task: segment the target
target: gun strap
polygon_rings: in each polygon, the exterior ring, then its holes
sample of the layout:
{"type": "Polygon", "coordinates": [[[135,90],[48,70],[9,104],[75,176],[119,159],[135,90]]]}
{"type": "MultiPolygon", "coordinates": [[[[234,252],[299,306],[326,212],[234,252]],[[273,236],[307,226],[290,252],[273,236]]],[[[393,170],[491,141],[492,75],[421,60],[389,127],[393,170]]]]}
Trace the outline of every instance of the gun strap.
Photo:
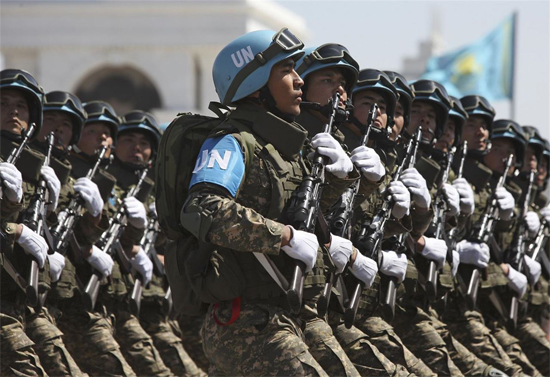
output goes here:
{"type": "Polygon", "coordinates": [[[44,237],[49,248],[49,250],[55,251],[55,244],[52,236],[50,230],[47,225],[46,216],[44,212],[42,212],[41,216],[44,225],[42,228],[44,237]]]}
{"type": "Polygon", "coordinates": [[[285,294],[289,288],[289,284],[286,279],[274,264],[269,258],[269,257],[262,253],[254,252],[253,254],[266,271],[282,290],[285,294]]]}
{"type": "Polygon", "coordinates": [[[9,259],[6,258],[5,255],[1,255],[2,261],[2,268],[7,272],[17,285],[21,288],[23,292],[26,292],[27,282],[25,278],[21,275],[18,272],[9,259]]]}
{"type": "Polygon", "coordinates": [[[502,319],[507,320],[508,318],[508,310],[504,304],[500,296],[493,287],[489,295],[489,298],[491,302],[501,317],[502,319]]]}

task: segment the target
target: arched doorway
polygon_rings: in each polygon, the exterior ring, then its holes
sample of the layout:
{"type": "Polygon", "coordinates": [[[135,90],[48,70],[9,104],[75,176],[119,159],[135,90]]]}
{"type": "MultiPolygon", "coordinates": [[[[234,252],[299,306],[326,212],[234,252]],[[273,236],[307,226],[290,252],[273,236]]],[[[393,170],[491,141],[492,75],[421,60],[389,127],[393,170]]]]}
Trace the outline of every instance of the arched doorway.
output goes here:
{"type": "Polygon", "coordinates": [[[75,94],[84,102],[99,100],[104,101],[112,105],[118,115],[123,115],[132,110],[137,109],[148,111],[162,106],[160,96],[155,86],[147,76],[138,70],[130,66],[104,66],[94,71],[85,77],[77,87],[75,94]]]}

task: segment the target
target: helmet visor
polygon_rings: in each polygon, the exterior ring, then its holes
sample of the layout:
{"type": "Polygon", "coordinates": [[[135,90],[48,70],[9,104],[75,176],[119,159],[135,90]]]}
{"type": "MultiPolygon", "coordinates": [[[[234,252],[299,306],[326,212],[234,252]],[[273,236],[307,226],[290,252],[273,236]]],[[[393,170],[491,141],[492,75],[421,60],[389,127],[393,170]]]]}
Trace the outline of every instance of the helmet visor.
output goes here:
{"type": "Polygon", "coordinates": [[[270,60],[278,54],[284,51],[289,52],[296,50],[302,49],[304,46],[303,42],[298,38],[289,30],[286,28],[282,28],[278,33],[273,36],[273,43],[267,48],[262,52],[257,55],[258,60],[263,64],[270,60]]]}
{"type": "Polygon", "coordinates": [[[88,103],[86,104],[86,108],[89,118],[97,117],[98,116],[105,115],[113,119],[118,119],[114,110],[109,104],[102,102],[91,102],[93,103],[88,103]]]}
{"type": "Polygon", "coordinates": [[[86,114],[81,102],[76,96],[70,93],[58,91],[56,92],[51,92],[46,95],[46,99],[45,104],[46,107],[54,105],[61,107],[66,106],[72,108],[76,110],[82,114],[86,114]]]}

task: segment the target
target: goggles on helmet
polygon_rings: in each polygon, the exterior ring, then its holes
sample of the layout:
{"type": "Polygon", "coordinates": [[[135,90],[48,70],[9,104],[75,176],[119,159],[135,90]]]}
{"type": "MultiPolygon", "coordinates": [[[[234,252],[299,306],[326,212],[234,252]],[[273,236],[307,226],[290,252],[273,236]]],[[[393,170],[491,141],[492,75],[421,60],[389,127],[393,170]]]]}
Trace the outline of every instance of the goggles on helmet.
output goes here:
{"type": "Polygon", "coordinates": [[[56,92],[51,92],[46,95],[44,105],[47,111],[47,107],[55,105],[61,108],[65,106],[77,111],[85,117],[86,112],[83,107],[81,101],[74,95],[70,93],[66,92],[58,91],[54,91],[56,92]]]}
{"type": "Polygon", "coordinates": [[[299,74],[303,73],[308,67],[316,62],[323,64],[329,63],[336,62],[343,60],[354,67],[359,71],[359,65],[351,56],[347,48],[341,45],[337,44],[326,44],[319,47],[303,58],[304,63],[297,72],[299,74]]]}
{"type": "Polygon", "coordinates": [[[24,83],[26,87],[31,89],[38,94],[43,94],[43,89],[31,75],[25,72],[18,69],[7,69],[2,71],[2,74],[0,78],[0,83],[5,83],[15,82],[19,81],[24,83]]]}
{"type": "Polygon", "coordinates": [[[117,119],[116,113],[112,107],[108,103],[102,102],[90,102],[86,104],[86,108],[89,118],[101,117],[101,115],[105,115],[112,119],[112,120],[117,119]]]}

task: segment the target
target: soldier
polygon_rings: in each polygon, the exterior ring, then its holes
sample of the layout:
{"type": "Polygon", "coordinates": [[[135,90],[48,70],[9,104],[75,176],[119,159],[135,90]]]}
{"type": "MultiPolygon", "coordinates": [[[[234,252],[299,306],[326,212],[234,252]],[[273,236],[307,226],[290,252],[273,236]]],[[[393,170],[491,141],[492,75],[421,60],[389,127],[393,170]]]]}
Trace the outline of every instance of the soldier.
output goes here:
{"type": "MultiPolygon", "coordinates": [[[[303,55],[301,42],[286,29],[277,33],[270,31],[260,31],[249,33],[233,41],[218,54],[213,67],[214,84],[222,103],[235,105],[237,109],[227,116],[231,129],[205,141],[199,156],[210,154],[230,156],[226,170],[217,164],[197,162],[191,181],[190,194],[182,211],[181,220],[183,227],[204,242],[214,244],[219,251],[227,250],[229,258],[235,258],[244,278],[244,285],[238,298],[229,299],[209,308],[202,330],[205,352],[211,364],[209,374],[243,375],[256,374],[293,375],[314,374],[327,375],[308,350],[298,317],[290,313],[288,303],[276,277],[271,277],[259,263],[267,255],[288,279],[297,259],[306,264],[306,271],[315,277],[312,286],[304,290],[307,309],[310,289],[320,292],[324,281],[324,267],[316,235],[284,226],[290,197],[305,173],[301,154],[307,134],[301,126],[291,121],[300,113],[303,82],[294,70],[294,62],[303,55]],[[239,130],[247,130],[254,137],[256,146],[251,161],[247,143],[239,130]],[[286,172],[282,176],[274,172],[273,166],[286,172]],[[253,59],[244,64],[243,53],[253,59]],[[278,188],[271,183],[277,181],[282,185],[278,188]],[[272,189],[275,199],[270,200],[272,189]]],[[[325,188],[322,199],[335,198],[330,185],[325,188]]],[[[333,174],[346,175],[341,167],[334,166],[333,174]]]]}
{"type": "MultiPolygon", "coordinates": [[[[81,368],[91,375],[112,375],[135,376],[134,371],[125,359],[114,336],[114,317],[103,302],[97,303],[95,308],[88,310],[84,304],[85,285],[93,269],[104,277],[111,276],[112,286],[122,287],[119,267],[114,265],[112,258],[94,245],[108,227],[110,215],[115,211],[110,206],[110,195],[115,183],[115,178],[101,169],[91,179],[85,178],[89,171],[96,163],[100,157],[99,150],[104,147],[111,148],[118,127],[119,121],[111,106],[103,102],[91,102],[83,105],[88,116],[83,125],[82,136],[77,144],[72,145],[73,152],[68,156],[72,166],[71,177],[76,180],[75,190],[80,187],[79,192],[84,202],[87,211],[80,220],[91,221],[87,227],[75,225],[74,234],[77,244],[70,243],[68,252],[73,268],[66,268],[61,280],[76,281],[78,289],[65,291],[57,288],[56,304],[63,314],[63,320],[59,321],[58,325],[65,335],[65,344],[81,368]]],[[[104,159],[101,163],[105,166],[109,159],[104,159]]]]}
{"type": "MultiPolygon", "coordinates": [[[[46,94],[44,98],[43,125],[36,140],[32,143],[32,147],[45,154],[49,145],[45,140],[50,133],[54,134],[55,144],[50,161],[50,165],[54,170],[61,183],[61,189],[57,214],[68,206],[72,197],[79,192],[83,198],[91,198],[85,194],[89,190],[93,195],[100,196],[96,185],[87,178],[81,178],[77,184],[70,178],[71,166],[67,159],[69,146],[79,141],[83,123],[87,116],[79,99],[70,93],[58,91],[54,91],[46,94]]],[[[26,332],[36,344],[35,348],[41,359],[44,367],[49,375],[66,375],[77,376],[84,375],[66,348],[62,339],[63,334],[57,327],[57,320],[61,315],[56,300],[60,298],[70,298],[78,287],[74,277],[74,266],[68,258],[61,255],[57,249],[54,253],[49,255],[51,269],[52,289],[48,296],[47,307],[42,306],[38,313],[31,309],[32,314],[27,320],[26,332]],[[53,266],[59,267],[56,271],[53,266]]],[[[94,225],[95,218],[87,212],[78,223],[79,227],[88,227],[94,225]]],[[[58,216],[50,216],[54,227],[58,216]]]]}
{"type": "MultiPolygon", "coordinates": [[[[45,156],[26,147],[15,164],[0,162],[0,175],[2,183],[1,216],[2,267],[3,269],[1,287],[0,323],[1,327],[0,338],[2,356],[0,374],[6,375],[46,376],[46,374],[33,348],[34,342],[24,333],[25,323],[25,298],[26,282],[20,282],[19,274],[27,278],[32,257],[42,270],[41,283],[47,283],[50,277],[47,253],[48,247],[43,237],[21,222],[21,212],[27,207],[41,176],[46,180],[52,203],[56,203],[59,192],[59,181],[51,168],[43,166],[45,156]]],[[[36,131],[29,137],[36,138],[42,125],[43,90],[29,73],[18,69],[7,69],[0,72],[1,119],[0,124],[2,135],[2,161],[6,161],[12,152],[23,140],[22,135],[33,125],[36,131]]],[[[50,205],[49,210],[54,210],[50,205]]]]}
{"type": "MultiPolygon", "coordinates": [[[[182,340],[175,334],[181,332],[177,321],[169,320],[162,310],[162,300],[166,294],[165,290],[167,286],[164,276],[157,270],[152,276],[150,285],[143,292],[143,298],[139,315],[139,321],[144,330],[152,337],[155,347],[165,363],[176,376],[198,376],[204,374],[195,364],[183,347],[182,340]]],[[[160,139],[160,132],[155,118],[150,114],[136,109],[122,117],[117,136],[117,147],[115,151],[115,159],[108,171],[113,174],[124,188],[136,183],[136,170],[142,168],[143,163],[154,160],[160,139]]],[[[153,198],[149,195],[144,202],[150,209],[151,215],[148,221],[155,221],[153,198]]],[[[122,333],[119,337],[121,345],[126,346],[126,334],[122,333]]],[[[163,264],[163,256],[159,255],[159,262],[163,264]]]]}

